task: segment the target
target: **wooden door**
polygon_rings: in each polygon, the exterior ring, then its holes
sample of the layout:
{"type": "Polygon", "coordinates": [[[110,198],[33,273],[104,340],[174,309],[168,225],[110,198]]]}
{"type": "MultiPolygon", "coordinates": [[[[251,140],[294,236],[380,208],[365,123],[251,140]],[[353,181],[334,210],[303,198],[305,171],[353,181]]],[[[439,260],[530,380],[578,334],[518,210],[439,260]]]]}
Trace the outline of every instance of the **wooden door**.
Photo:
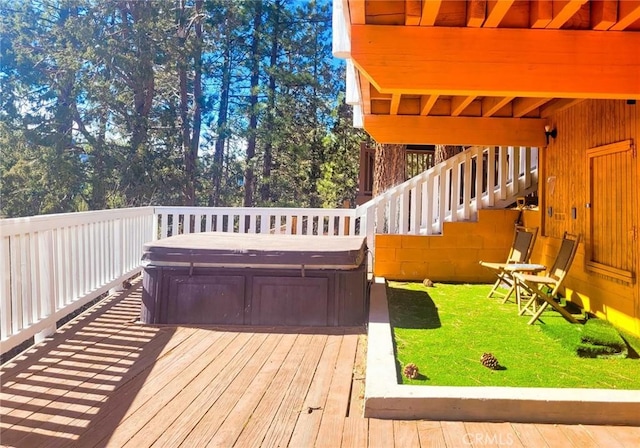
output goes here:
{"type": "Polygon", "coordinates": [[[587,153],[589,179],[588,228],[586,243],[586,266],[588,270],[629,283],[634,283],[636,279],[636,265],[638,253],[638,232],[637,223],[633,221],[633,208],[638,198],[636,171],[633,167],[635,162],[635,152],[632,140],[626,140],[620,142],[589,149],[587,153]]]}

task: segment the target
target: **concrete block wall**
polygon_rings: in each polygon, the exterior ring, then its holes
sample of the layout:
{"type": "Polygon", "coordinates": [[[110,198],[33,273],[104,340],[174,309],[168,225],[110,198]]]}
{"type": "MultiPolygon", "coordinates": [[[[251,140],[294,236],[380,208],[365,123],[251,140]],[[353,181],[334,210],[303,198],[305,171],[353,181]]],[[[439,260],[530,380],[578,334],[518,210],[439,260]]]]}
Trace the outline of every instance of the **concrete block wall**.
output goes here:
{"type": "Polygon", "coordinates": [[[515,223],[520,213],[516,210],[479,210],[478,222],[445,222],[442,235],[425,236],[413,235],[390,235],[380,234],[375,236],[375,245],[374,274],[388,279],[421,281],[427,278],[436,281],[482,283],[494,282],[495,278],[493,273],[479,265],[479,261],[502,262],[506,259],[513,240],[515,223]]]}

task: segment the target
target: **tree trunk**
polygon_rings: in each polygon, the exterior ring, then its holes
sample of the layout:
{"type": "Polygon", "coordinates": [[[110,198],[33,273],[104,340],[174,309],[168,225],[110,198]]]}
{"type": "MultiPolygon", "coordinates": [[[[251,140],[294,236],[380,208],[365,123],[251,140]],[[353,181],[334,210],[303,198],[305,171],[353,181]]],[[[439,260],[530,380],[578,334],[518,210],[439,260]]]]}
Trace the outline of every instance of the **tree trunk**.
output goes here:
{"type": "Polygon", "coordinates": [[[270,65],[268,91],[268,106],[266,127],[268,136],[265,142],[263,161],[263,176],[261,190],[261,199],[264,204],[268,203],[271,199],[270,184],[270,179],[273,161],[272,146],[272,138],[276,113],[275,101],[276,95],[276,81],[275,72],[277,68],[277,58],[279,50],[279,13],[282,6],[281,0],[277,0],[273,6],[273,26],[271,42],[270,65]]]}
{"type": "Polygon", "coordinates": [[[223,170],[225,143],[229,133],[228,125],[229,100],[231,80],[231,47],[233,43],[231,36],[231,30],[229,30],[228,11],[227,12],[227,20],[225,20],[226,36],[223,53],[222,76],[221,80],[220,99],[217,122],[217,136],[215,144],[213,167],[213,190],[210,199],[210,206],[219,206],[220,196],[221,182],[223,175],[223,170]]]}
{"type": "Polygon", "coordinates": [[[436,165],[448,159],[461,152],[462,152],[463,148],[462,146],[448,145],[436,145],[434,157],[434,162],[436,165]]]}
{"type": "Polygon", "coordinates": [[[258,117],[257,105],[258,101],[259,67],[260,58],[259,49],[260,31],[262,15],[262,2],[257,2],[253,26],[253,37],[251,49],[250,106],[249,115],[248,139],[246,155],[246,163],[244,183],[245,192],[243,205],[246,207],[252,207],[254,203],[255,175],[253,166],[255,154],[257,125],[258,117]]]}
{"type": "Polygon", "coordinates": [[[190,180],[193,189],[190,193],[192,194],[191,201],[192,205],[196,204],[197,163],[198,154],[202,122],[202,107],[203,99],[202,76],[202,70],[203,34],[201,13],[202,15],[203,0],[195,0],[195,12],[196,18],[194,26],[195,36],[195,41],[193,58],[194,68],[193,93],[193,103],[192,130],[190,152],[190,159],[193,164],[192,178],[190,180]]]}
{"type": "Polygon", "coordinates": [[[314,41],[313,64],[313,94],[311,99],[313,118],[313,134],[311,146],[310,181],[309,190],[309,203],[311,208],[317,208],[321,206],[321,200],[318,193],[317,185],[321,175],[321,167],[323,160],[323,147],[319,133],[318,112],[318,96],[317,87],[319,82],[318,67],[318,37],[317,22],[313,22],[314,41]]]}
{"type": "Polygon", "coordinates": [[[374,197],[382,193],[388,189],[405,181],[405,155],[406,145],[382,144],[376,143],[375,152],[373,189],[372,193],[374,197]]]}
{"type": "Polygon", "coordinates": [[[201,124],[201,113],[202,91],[201,81],[202,61],[202,25],[199,17],[202,6],[202,0],[196,0],[195,5],[194,18],[187,23],[185,3],[183,0],[180,3],[180,14],[177,32],[178,36],[179,48],[183,50],[178,66],[180,103],[180,124],[182,140],[182,148],[186,177],[183,189],[184,205],[195,205],[196,201],[195,193],[196,187],[196,166],[201,124]],[[194,26],[195,40],[192,53],[187,51],[186,44],[192,22],[194,26]],[[193,70],[193,83],[191,87],[187,75],[189,70],[193,70]],[[190,97],[190,87],[193,94],[193,99],[191,104],[190,97]],[[190,64],[193,58],[193,65],[191,69],[190,64]]]}

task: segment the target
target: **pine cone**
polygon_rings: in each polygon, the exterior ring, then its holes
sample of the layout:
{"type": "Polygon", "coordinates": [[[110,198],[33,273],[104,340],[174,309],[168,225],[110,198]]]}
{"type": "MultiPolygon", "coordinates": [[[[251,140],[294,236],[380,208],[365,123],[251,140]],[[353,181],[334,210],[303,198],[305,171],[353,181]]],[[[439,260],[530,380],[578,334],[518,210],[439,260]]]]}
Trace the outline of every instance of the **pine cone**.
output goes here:
{"type": "Polygon", "coordinates": [[[413,363],[408,363],[404,368],[404,374],[407,378],[411,379],[415,379],[418,378],[419,374],[419,370],[417,366],[413,363]]]}
{"type": "Polygon", "coordinates": [[[484,353],[481,358],[481,362],[484,366],[493,370],[495,370],[499,367],[499,363],[497,359],[493,354],[489,353],[484,353]]]}

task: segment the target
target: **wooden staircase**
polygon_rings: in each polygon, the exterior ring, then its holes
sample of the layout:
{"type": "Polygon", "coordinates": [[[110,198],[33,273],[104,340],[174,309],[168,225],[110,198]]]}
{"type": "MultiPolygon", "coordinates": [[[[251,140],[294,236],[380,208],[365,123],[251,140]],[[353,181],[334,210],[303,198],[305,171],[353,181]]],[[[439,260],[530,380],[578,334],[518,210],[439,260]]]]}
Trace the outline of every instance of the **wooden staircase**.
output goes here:
{"type": "Polygon", "coordinates": [[[373,241],[374,234],[396,234],[435,235],[442,234],[443,222],[476,221],[479,209],[505,208],[515,203],[517,199],[537,191],[538,181],[538,147],[492,147],[472,147],[400,184],[356,208],[356,215],[360,220],[360,227],[365,227],[368,240],[373,241]]]}

